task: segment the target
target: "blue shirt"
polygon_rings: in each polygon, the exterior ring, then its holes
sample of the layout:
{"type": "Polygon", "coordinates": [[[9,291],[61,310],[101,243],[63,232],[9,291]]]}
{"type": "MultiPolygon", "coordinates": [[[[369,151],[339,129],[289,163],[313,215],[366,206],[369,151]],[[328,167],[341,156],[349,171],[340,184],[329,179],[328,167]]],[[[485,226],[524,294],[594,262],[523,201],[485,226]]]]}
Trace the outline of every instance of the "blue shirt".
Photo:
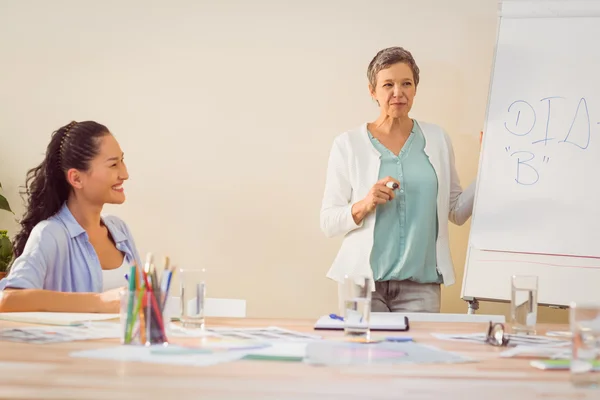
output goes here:
{"type": "Polygon", "coordinates": [[[381,153],[379,179],[390,176],[398,180],[401,184],[400,188],[395,190],[395,198],[385,204],[377,205],[373,246],[370,257],[370,261],[375,281],[409,280],[421,283],[440,283],[444,280],[437,270],[436,252],[437,226],[437,196],[438,186],[437,175],[425,152],[425,138],[416,121],[411,132],[400,152],[397,156],[369,133],[372,144],[381,153]]]}
{"type": "MultiPolygon", "coordinates": [[[[25,289],[42,289],[65,292],[102,292],[103,282],[102,270],[99,259],[88,237],[87,233],[75,219],[65,203],[55,215],[37,224],[33,229],[28,239],[23,252],[14,262],[8,276],[0,281],[0,291],[7,287],[25,289]]],[[[131,264],[135,262],[140,266],[142,265],[131,233],[125,223],[116,216],[103,216],[102,220],[110,233],[117,249],[123,253],[126,261],[131,264]]],[[[124,277],[123,286],[127,285],[124,277]]]]}

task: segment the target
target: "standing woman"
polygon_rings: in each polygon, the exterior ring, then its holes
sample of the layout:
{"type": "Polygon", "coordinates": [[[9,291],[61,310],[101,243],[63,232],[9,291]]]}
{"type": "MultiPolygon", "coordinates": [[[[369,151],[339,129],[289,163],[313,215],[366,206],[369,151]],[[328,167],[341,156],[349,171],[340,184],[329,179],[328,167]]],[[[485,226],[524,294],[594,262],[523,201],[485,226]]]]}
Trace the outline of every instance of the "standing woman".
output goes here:
{"type": "Polygon", "coordinates": [[[380,113],[377,119],[342,134],[335,138],[330,155],[320,217],[321,228],[327,237],[344,236],[342,245],[327,275],[331,279],[342,282],[345,275],[361,275],[373,278],[372,311],[439,312],[441,299],[440,284],[451,285],[456,281],[449,247],[448,220],[459,225],[464,224],[472,214],[474,195],[474,184],[463,191],[455,168],[454,155],[450,138],[442,128],[436,125],[412,119],[409,115],[419,82],[419,69],[410,52],[400,47],[392,47],[380,51],[368,65],[369,92],[380,108],[380,113]]]}
{"type": "Polygon", "coordinates": [[[126,286],[125,274],[134,263],[141,265],[132,235],[125,223],[115,216],[102,216],[103,204],[122,204],[125,200],[122,184],[129,178],[121,147],[106,127],[93,121],[73,122],[54,131],[42,163],[28,172],[26,184],[27,208],[14,242],[14,260],[8,276],[0,282],[0,312],[30,311],[83,312],[119,312],[119,288],[126,286]]]}

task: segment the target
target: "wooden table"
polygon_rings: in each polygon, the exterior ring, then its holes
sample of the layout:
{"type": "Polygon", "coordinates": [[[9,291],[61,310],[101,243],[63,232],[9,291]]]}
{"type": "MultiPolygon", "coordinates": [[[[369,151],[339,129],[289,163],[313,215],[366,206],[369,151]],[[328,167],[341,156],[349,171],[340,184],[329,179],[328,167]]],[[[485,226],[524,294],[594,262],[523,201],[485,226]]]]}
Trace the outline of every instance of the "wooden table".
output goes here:
{"type": "MultiPolygon", "coordinates": [[[[568,372],[542,371],[529,366],[529,359],[500,359],[497,354],[504,350],[487,345],[441,341],[431,337],[430,332],[455,333],[485,332],[488,324],[474,323],[412,323],[410,335],[417,341],[460,353],[481,361],[476,363],[458,364],[410,365],[333,368],[313,366],[301,363],[245,360],[208,367],[192,367],[73,358],[68,355],[71,351],[115,346],[118,340],[86,341],[40,345],[0,341],[0,398],[23,399],[181,399],[186,398],[209,399],[434,399],[585,399],[600,399],[600,390],[575,389],[570,385],[568,372]]],[[[246,327],[276,326],[299,331],[312,332],[313,320],[214,319],[208,319],[209,326],[246,327]]],[[[566,325],[540,326],[541,334],[547,330],[567,330],[566,325]]],[[[341,332],[318,331],[324,336],[340,336],[341,332]]],[[[22,324],[0,322],[0,327],[24,326],[22,324]]]]}

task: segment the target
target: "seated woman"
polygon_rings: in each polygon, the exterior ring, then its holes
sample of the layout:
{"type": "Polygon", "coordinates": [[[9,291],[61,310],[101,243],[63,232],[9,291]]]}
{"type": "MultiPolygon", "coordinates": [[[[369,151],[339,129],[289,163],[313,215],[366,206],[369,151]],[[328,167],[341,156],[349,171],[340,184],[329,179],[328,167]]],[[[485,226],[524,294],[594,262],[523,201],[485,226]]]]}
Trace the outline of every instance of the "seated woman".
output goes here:
{"type": "Polygon", "coordinates": [[[119,290],[126,285],[125,274],[131,265],[141,265],[132,235],[124,222],[115,216],[101,216],[103,204],[122,204],[125,200],[122,183],[129,178],[122,151],[117,141],[106,127],[93,121],[78,122],[74,121],[54,132],[42,163],[28,172],[26,184],[27,208],[14,242],[14,261],[7,277],[0,281],[0,312],[34,311],[115,313],[119,311],[119,290]]]}

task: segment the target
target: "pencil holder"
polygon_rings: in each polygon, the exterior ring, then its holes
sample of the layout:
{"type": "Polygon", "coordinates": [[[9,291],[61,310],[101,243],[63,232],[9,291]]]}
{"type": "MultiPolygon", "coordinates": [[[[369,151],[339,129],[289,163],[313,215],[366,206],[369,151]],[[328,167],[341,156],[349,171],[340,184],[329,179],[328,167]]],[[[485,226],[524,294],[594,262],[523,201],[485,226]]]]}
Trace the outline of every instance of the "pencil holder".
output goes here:
{"type": "Polygon", "coordinates": [[[156,291],[140,289],[141,290],[125,290],[121,292],[120,305],[121,344],[146,345],[146,346],[155,345],[164,345],[168,344],[168,339],[166,334],[169,321],[165,319],[164,306],[165,300],[160,291],[156,291]]]}

